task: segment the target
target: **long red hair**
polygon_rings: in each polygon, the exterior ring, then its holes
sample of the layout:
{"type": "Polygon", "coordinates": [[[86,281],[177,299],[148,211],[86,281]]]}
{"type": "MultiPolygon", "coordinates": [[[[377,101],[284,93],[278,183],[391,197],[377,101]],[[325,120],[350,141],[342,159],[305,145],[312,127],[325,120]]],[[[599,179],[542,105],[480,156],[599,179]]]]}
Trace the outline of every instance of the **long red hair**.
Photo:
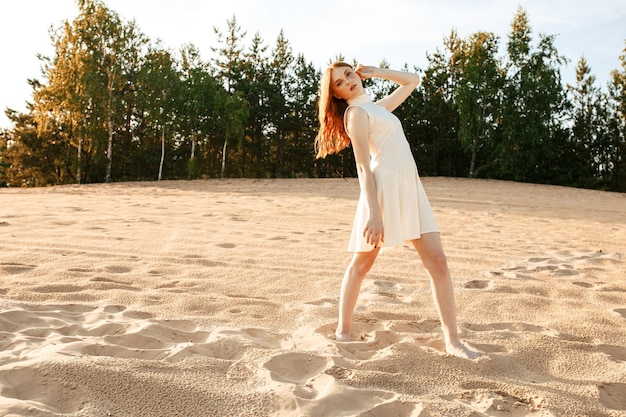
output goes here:
{"type": "Polygon", "coordinates": [[[330,154],[337,153],[350,145],[350,139],[345,130],[344,121],[344,113],[348,106],[346,100],[335,97],[332,91],[332,70],[339,67],[347,67],[354,68],[350,65],[343,62],[335,62],[328,67],[321,78],[320,89],[320,96],[318,104],[318,117],[320,125],[319,131],[315,141],[316,158],[323,158],[330,154]]]}

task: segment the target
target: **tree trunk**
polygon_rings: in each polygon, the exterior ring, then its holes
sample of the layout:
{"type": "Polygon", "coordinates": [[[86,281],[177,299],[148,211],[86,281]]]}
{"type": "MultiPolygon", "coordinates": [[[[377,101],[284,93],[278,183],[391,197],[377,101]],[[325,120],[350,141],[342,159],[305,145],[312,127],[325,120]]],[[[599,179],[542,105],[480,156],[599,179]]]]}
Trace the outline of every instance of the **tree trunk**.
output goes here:
{"type": "Polygon", "coordinates": [[[476,154],[476,142],[475,139],[472,143],[471,154],[471,158],[469,176],[471,178],[475,177],[476,173],[475,174],[476,154]]]}
{"type": "Polygon", "coordinates": [[[223,150],[222,155],[221,174],[221,179],[223,180],[225,177],[226,156],[227,146],[227,139],[225,139],[224,142],[223,150]]]}
{"type": "Polygon", "coordinates": [[[276,178],[282,178],[283,170],[283,161],[284,147],[283,140],[281,135],[279,135],[278,138],[277,148],[276,169],[276,173],[275,171],[276,178]]]}
{"type": "Polygon", "coordinates": [[[106,183],[111,183],[112,161],[113,133],[113,111],[112,107],[113,95],[113,85],[115,78],[115,74],[114,70],[108,73],[107,94],[108,92],[107,115],[108,141],[107,157],[106,180],[105,178],[106,183]]]}
{"type": "Polygon", "coordinates": [[[77,184],[80,185],[81,183],[81,179],[82,171],[81,173],[82,155],[82,148],[83,140],[84,139],[80,138],[78,144],[77,165],[77,184]]]}
{"type": "Polygon", "coordinates": [[[107,157],[106,180],[105,178],[106,183],[110,183],[112,181],[111,177],[112,169],[112,158],[113,136],[113,128],[112,115],[109,111],[107,124],[108,126],[108,142],[107,157]]]}
{"type": "Polygon", "coordinates": [[[194,179],[197,175],[197,163],[195,160],[196,137],[195,133],[194,132],[191,138],[192,138],[191,145],[191,151],[190,158],[188,164],[188,168],[187,172],[188,176],[188,179],[194,179]]]}
{"type": "Polygon", "coordinates": [[[159,167],[158,180],[159,182],[162,178],[162,173],[164,161],[165,153],[165,127],[162,128],[161,147],[161,158],[159,167]]]}

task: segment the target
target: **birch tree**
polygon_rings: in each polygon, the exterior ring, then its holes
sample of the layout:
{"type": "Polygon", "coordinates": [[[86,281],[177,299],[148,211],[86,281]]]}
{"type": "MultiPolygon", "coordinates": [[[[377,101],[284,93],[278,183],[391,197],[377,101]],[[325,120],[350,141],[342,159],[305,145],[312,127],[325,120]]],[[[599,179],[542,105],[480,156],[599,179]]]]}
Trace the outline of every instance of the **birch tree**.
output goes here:
{"type": "Polygon", "coordinates": [[[158,160],[158,169],[157,180],[162,180],[166,151],[167,153],[166,138],[173,136],[173,128],[176,115],[176,98],[180,91],[180,78],[175,67],[175,62],[170,52],[158,46],[150,48],[145,57],[139,77],[139,86],[140,104],[143,110],[142,129],[148,137],[144,138],[144,148],[148,155],[148,164],[151,165],[158,160]]]}
{"type": "MultiPolygon", "coordinates": [[[[227,32],[225,33],[214,27],[214,31],[220,46],[211,49],[219,55],[213,61],[226,90],[231,95],[231,100],[226,104],[225,109],[233,108],[237,107],[238,103],[243,103],[243,95],[235,96],[238,81],[242,79],[243,67],[243,50],[242,41],[246,34],[237,23],[236,17],[234,15],[231,19],[227,20],[227,32]]],[[[224,136],[223,141],[221,170],[220,177],[224,179],[226,170],[227,154],[229,140],[242,138],[243,134],[239,134],[240,129],[234,124],[241,114],[227,115],[224,121],[224,126],[228,126],[228,133],[224,136]]]]}
{"type": "Polygon", "coordinates": [[[76,180],[79,184],[84,177],[90,178],[90,172],[97,176],[100,169],[100,156],[105,155],[106,161],[103,175],[108,183],[112,180],[113,145],[119,111],[122,101],[122,90],[125,84],[125,70],[128,66],[128,56],[135,55],[145,38],[137,29],[134,22],[124,23],[116,13],[97,0],[78,0],[79,14],[73,21],[65,21],[61,27],[50,33],[56,53],[52,59],[44,58],[43,75],[46,80],[34,93],[34,112],[42,133],[48,129],[61,126],[68,130],[68,139],[77,149],[76,180]]]}
{"type": "Polygon", "coordinates": [[[459,140],[464,149],[470,151],[471,157],[468,172],[469,177],[475,177],[483,169],[489,166],[492,161],[487,160],[488,155],[483,155],[482,165],[477,168],[478,153],[487,151],[492,146],[493,138],[500,112],[502,82],[503,78],[497,57],[498,39],[493,33],[477,32],[458,44],[459,50],[451,51],[453,58],[453,62],[459,77],[454,87],[454,94],[459,114],[459,140]]]}

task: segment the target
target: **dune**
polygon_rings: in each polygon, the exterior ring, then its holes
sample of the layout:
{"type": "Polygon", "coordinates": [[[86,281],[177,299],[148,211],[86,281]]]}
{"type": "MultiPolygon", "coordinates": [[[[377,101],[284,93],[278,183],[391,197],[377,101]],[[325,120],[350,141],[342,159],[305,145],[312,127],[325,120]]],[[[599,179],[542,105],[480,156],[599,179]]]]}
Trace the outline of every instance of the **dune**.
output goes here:
{"type": "Polygon", "coordinates": [[[0,190],[0,416],[252,416],[335,417],[626,416],[626,194],[489,180],[423,178],[440,227],[453,278],[462,340],[484,354],[474,362],[446,355],[426,273],[414,251],[407,245],[383,251],[364,283],[355,316],[353,342],[341,343],[334,341],[340,280],[351,255],[346,250],[359,190],[357,179],[202,180],[107,184],[0,190]]]}

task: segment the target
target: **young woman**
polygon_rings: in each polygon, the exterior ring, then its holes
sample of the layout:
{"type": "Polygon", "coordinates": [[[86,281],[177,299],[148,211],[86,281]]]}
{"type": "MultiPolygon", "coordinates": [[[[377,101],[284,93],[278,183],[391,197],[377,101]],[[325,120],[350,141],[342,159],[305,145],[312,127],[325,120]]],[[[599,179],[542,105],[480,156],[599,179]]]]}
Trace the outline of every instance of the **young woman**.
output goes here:
{"type": "Polygon", "coordinates": [[[322,78],[319,111],[320,129],[315,141],[317,158],[338,152],[352,144],[361,192],[348,249],[354,255],[344,275],[341,287],[338,324],[336,339],[342,342],[350,341],[352,317],[363,279],[372,266],[381,248],[401,245],[405,241],[410,241],[416,249],[430,276],[434,302],[440,317],[448,354],[475,360],[480,354],[465,347],[458,337],[453,288],[437,225],[400,122],[391,112],[401,104],[420,83],[420,75],[361,65],[355,70],[349,64],[338,62],[328,67],[322,78]],[[371,77],[381,78],[397,83],[398,87],[389,95],[375,103],[371,101],[362,84],[362,80],[371,77]]]}

